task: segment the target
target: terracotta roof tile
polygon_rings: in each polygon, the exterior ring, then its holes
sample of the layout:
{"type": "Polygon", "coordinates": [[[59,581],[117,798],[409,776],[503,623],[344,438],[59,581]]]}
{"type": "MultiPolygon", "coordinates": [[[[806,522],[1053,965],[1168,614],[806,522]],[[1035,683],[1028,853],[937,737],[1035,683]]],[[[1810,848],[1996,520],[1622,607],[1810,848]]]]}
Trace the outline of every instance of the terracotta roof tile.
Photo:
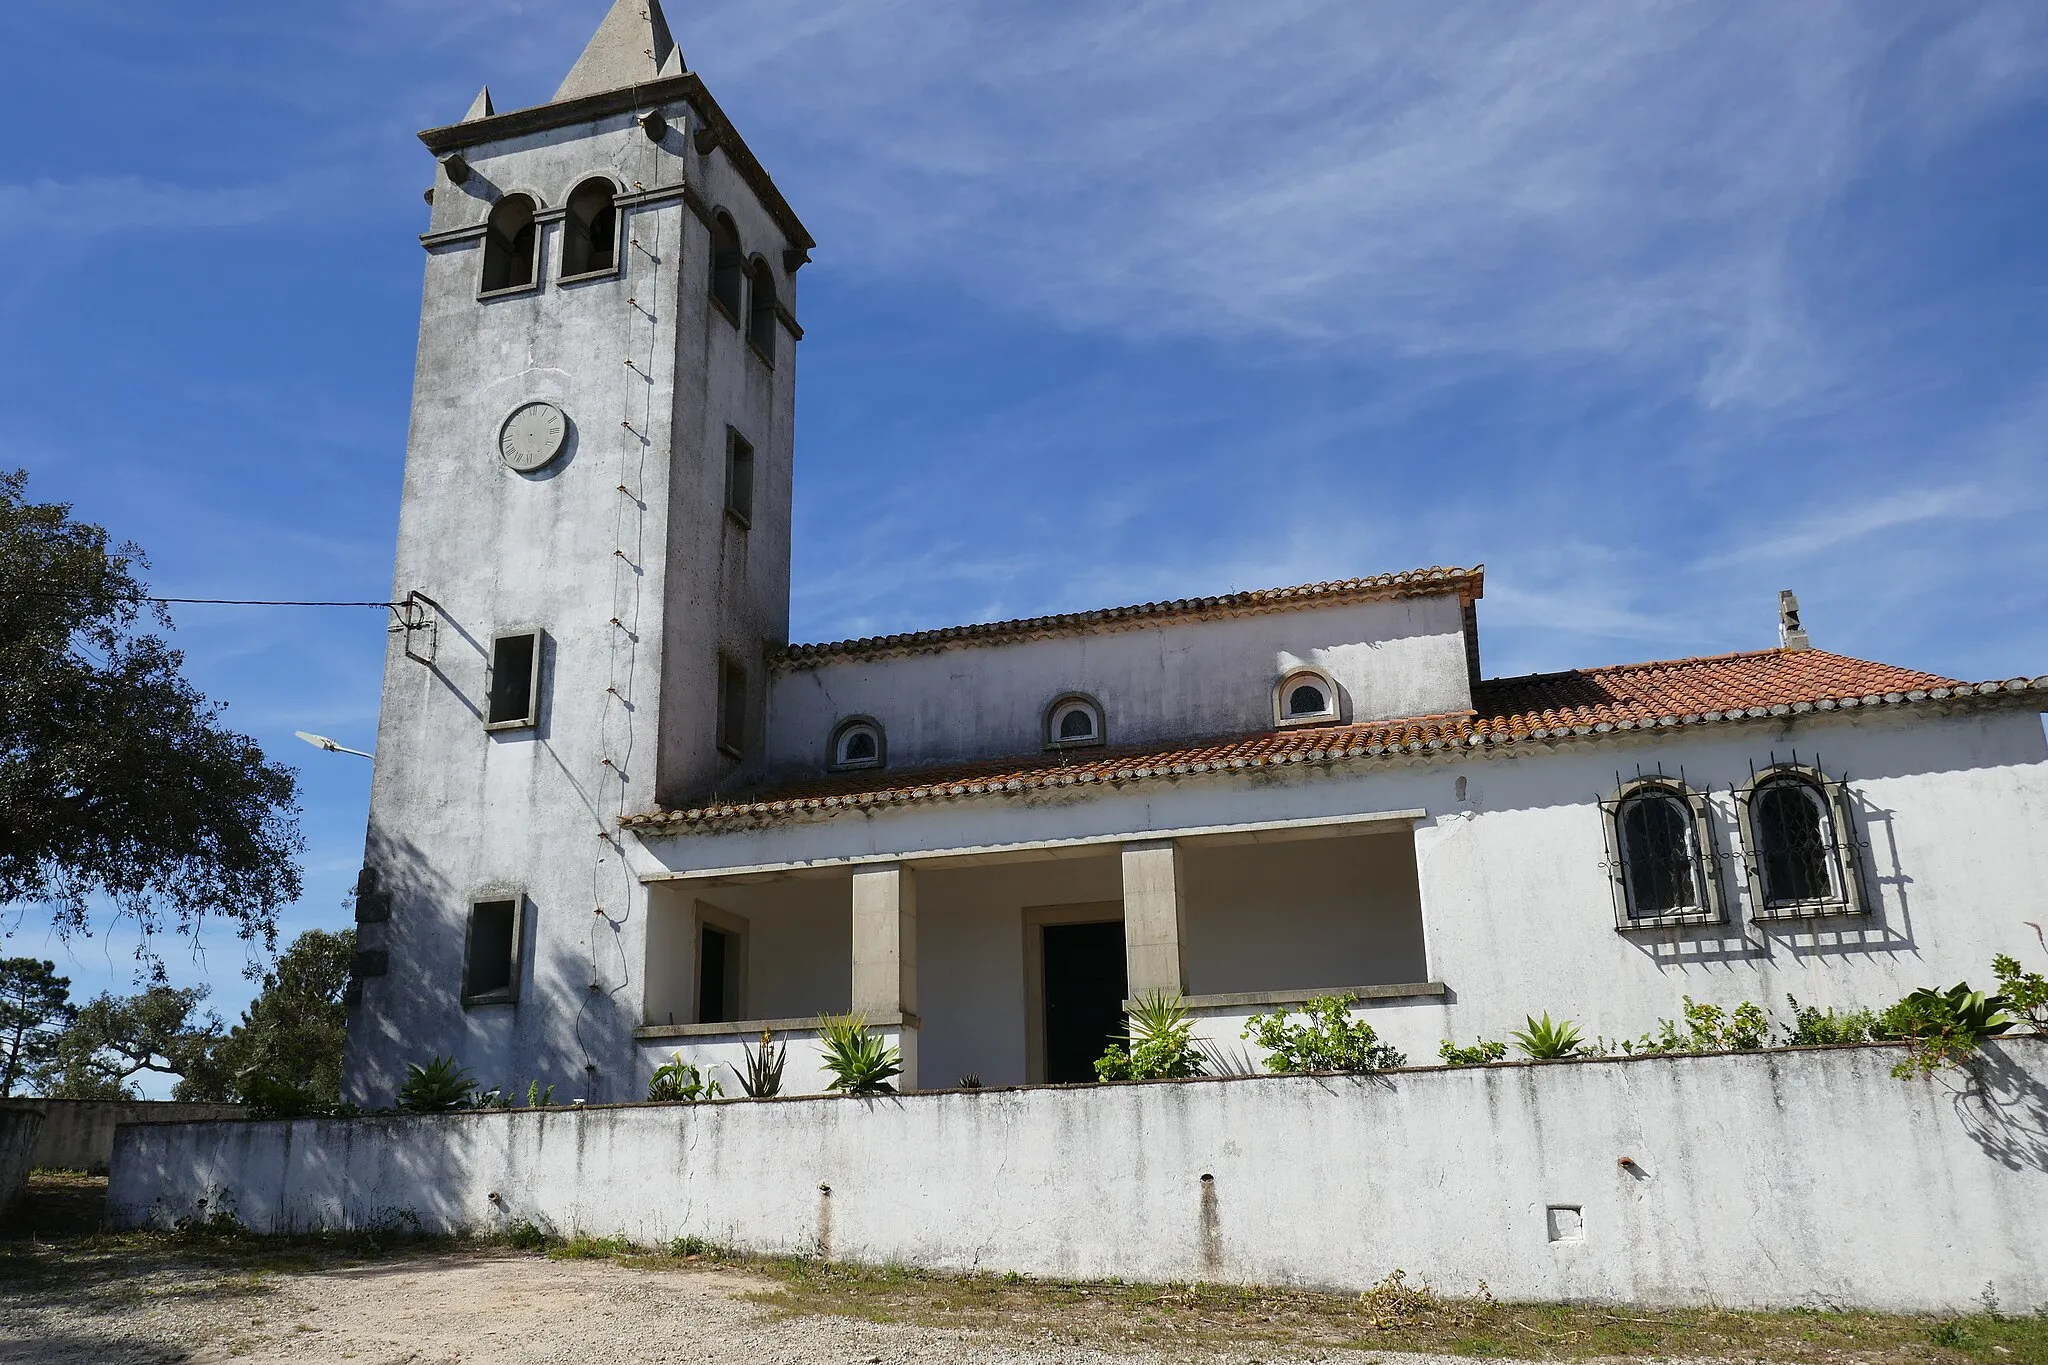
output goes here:
{"type": "Polygon", "coordinates": [[[841,657],[872,657],[968,645],[998,644],[1018,639],[1146,625],[1156,621],[1242,615],[1341,603],[1457,593],[1472,600],[1483,596],[1484,567],[1440,567],[1193,599],[1183,599],[827,643],[791,645],[770,655],[770,666],[785,668],[841,657]]]}
{"type": "Polygon", "coordinates": [[[652,831],[716,827],[726,822],[961,797],[1135,781],[1269,766],[1323,763],[1820,711],[1918,703],[2011,692],[2048,693],[2048,677],[1976,684],[1820,651],[1785,652],[1773,650],[1488,680],[1478,685],[1473,712],[1254,734],[1164,746],[1037,755],[908,771],[874,771],[793,782],[724,803],[631,817],[624,824],[652,831]]]}

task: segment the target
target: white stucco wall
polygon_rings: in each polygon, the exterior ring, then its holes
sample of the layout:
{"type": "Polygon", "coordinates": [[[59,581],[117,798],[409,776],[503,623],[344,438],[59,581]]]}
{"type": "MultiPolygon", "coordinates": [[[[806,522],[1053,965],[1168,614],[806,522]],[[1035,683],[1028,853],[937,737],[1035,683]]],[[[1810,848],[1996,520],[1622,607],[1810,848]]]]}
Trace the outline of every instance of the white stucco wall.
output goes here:
{"type": "MultiPolygon", "coordinates": [[[[1025,849],[1047,841],[1156,837],[1159,831],[1424,809],[1414,837],[1428,978],[1448,984],[1443,999],[1371,1003],[1366,1017],[1416,1060],[1431,1058],[1442,1038],[1503,1037],[1533,1013],[1572,1017],[1589,1036],[1634,1037],[1679,1014],[1684,996],[1729,1006],[1750,999],[1787,1018],[1786,994],[1817,1005],[1880,1007],[1921,986],[1990,981],[1990,957],[2006,951],[2044,966],[2028,920],[2041,921],[2039,887],[2048,884],[2048,746],[2033,711],[1976,710],[1947,715],[1916,713],[1810,716],[1479,754],[1468,759],[1304,767],[854,811],[829,819],[797,819],[724,833],[648,839],[643,872],[899,858],[928,869],[949,849],[1025,849]],[[1867,919],[1753,924],[1738,861],[1731,793],[1752,771],[1795,751],[1850,779],[1873,912],[1867,919]],[[1730,891],[1726,925],[1616,932],[1600,799],[1637,770],[1662,766],[1710,793],[1724,882],[1730,891]]],[[[1190,885],[1190,991],[1200,991],[1209,962],[1230,960],[1224,922],[1201,910],[1217,882],[1190,885]]],[[[1236,1014],[1208,1025],[1219,1036],[1235,1036],[1236,1014]]]]}
{"type": "Polygon", "coordinates": [[[1037,753],[1043,747],[1045,710],[1063,692],[1086,692],[1103,707],[1107,743],[1114,746],[1256,732],[1273,727],[1273,688],[1287,670],[1304,665],[1320,667],[1338,684],[1347,721],[1462,711],[1472,704],[1459,598],[1454,594],[1095,631],[997,645],[959,646],[905,655],[808,663],[777,673],[771,696],[770,764],[778,770],[822,769],[834,725],[848,716],[867,715],[883,724],[891,768],[1037,753]]]}
{"type": "Polygon", "coordinates": [[[657,1245],[687,1233],[746,1250],[985,1272],[1365,1288],[1396,1268],[1448,1295],[1470,1294],[1483,1278],[1498,1298],[1941,1311],[1973,1305],[1987,1283],[2011,1306],[2048,1302],[2048,1040],[1995,1043],[1974,1081],[1959,1072],[1902,1082],[1889,1076],[1895,1047],[1416,1072],[1361,1078],[1290,1078],[939,1094],[876,1100],[823,1099],[408,1118],[123,1127],[118,1138],[108,1206],[115,1226],[166,1225],[207,1199],[265,1233],[417,1221],[424,1231],[502,1228],[516,1221],[657,1245]],[[1549,1208],[1577,1210],[1582,1236],[1552,1241],[1549,1208]]]}

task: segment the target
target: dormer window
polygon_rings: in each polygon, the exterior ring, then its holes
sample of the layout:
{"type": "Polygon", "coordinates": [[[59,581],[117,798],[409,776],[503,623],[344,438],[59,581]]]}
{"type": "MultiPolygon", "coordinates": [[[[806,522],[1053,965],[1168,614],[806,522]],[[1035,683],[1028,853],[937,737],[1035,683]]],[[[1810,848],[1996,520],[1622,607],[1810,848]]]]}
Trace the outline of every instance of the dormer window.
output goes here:
{"type": "Polygon", "coordinates": [[[1047,712],[1045,741],[1048,748],[1086,747],[1103,744],[1105,734],[1101,707],[1093,698],[1079,694],[1069,694],[1056,700],[1047,712]]]}
{"type": "Polygon", "coordinates": [[[834,732],[831,743],[831,768],[840,771],[882,767],[885,754],[884,735],[880,725],[868,717],[855,717],[842,722],[834,732]]]}
{"type": "Polygon", "coordinates": [[[1339,720],[1338,693],[1333,682],[1318,669],[1298,669],[1284,676],[1274,690],[1275,725],[1281,727],[1330,723],[1339,720]]]}

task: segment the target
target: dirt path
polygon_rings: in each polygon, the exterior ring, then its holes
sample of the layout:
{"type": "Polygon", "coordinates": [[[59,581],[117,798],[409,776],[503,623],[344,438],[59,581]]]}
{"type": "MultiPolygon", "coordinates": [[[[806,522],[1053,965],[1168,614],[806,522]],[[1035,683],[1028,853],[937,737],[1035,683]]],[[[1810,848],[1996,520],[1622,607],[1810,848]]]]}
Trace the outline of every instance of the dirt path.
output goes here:
{"type": "Polygon", "coordinates": [[[600,1261],[555,1261],[517,1254],[461,1253],[336,1268],[243,1274],[165,1267],[87,1287],[44,1281],[0,1291],[0,1361],[79,1365],[153,1365],[157,1362],[289,1362],[293,1365],[517,1365],[670,1362],[710,1365],[1113,1365],[1174,1361],[1263,1362],[1329,1361],[1333,1365],[1434,1365],[1445,1358],[1370,1352],[1189,1347],[1113,1352],[1060,1339],[1058,1326],[1038,1323],[995,1334],[839,1317],[788,1317],[744,1296],[773,1291],[769,1278],[714,1268],[652,1273],[600,1261]]]}

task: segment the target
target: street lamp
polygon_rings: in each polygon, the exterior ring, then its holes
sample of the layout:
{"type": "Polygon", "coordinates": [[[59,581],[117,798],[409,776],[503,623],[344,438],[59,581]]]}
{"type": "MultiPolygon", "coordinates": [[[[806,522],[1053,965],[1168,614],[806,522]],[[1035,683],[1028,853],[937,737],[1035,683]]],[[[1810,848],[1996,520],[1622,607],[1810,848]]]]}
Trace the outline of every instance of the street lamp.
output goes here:
{"type": "Polygon", "coordinates": [[[374,759],[374,754],[345,746],[332,739],[303,731],[295,731],[296,737],[317,748],[330,752],[344,753],[374,759]]]}

